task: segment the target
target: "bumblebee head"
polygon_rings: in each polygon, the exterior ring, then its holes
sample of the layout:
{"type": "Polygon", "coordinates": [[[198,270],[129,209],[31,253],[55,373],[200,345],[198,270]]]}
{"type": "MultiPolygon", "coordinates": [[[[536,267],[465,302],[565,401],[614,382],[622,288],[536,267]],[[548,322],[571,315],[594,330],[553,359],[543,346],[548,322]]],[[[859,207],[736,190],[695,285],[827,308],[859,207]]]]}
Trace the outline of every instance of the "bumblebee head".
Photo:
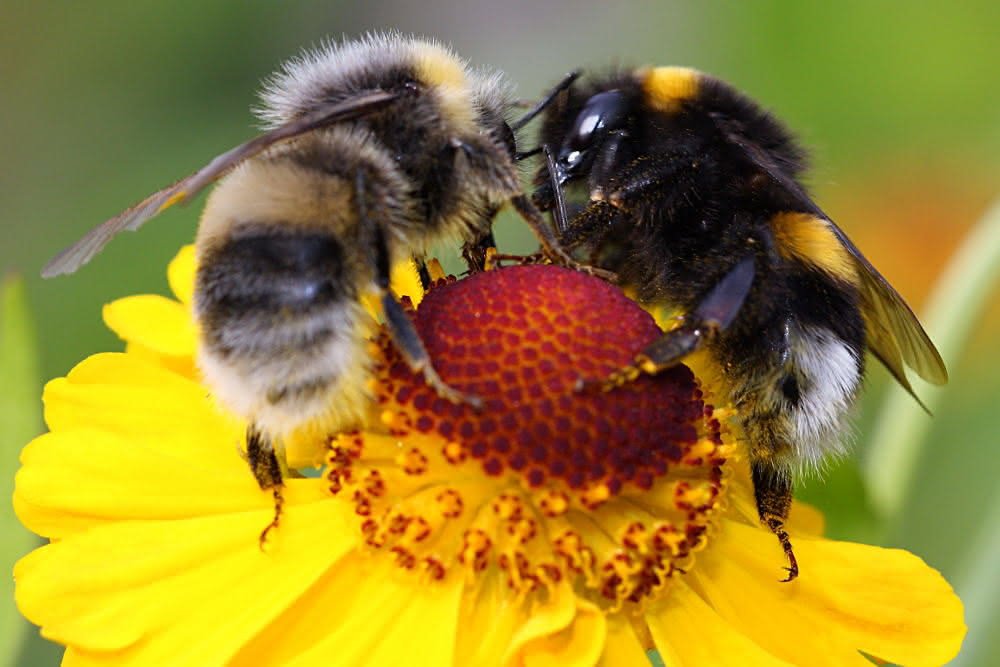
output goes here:
{"type": "Polygon", "coordinates": [[[624,133],[629,116],[631,102],[622,90],[613,89],[590,96],[576,117],[564,139],[556,158],[557,180],[560,186],[589,172],[595,158],[610,137],[624,133]]]}

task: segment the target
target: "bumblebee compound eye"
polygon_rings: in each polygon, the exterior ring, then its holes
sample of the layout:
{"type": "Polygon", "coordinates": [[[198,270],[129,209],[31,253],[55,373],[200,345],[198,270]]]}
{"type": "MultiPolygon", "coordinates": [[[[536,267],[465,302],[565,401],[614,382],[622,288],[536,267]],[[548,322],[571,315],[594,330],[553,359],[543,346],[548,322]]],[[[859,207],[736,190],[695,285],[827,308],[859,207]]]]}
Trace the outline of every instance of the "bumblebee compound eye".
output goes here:
{"type": "Polygon", "coordinates": [[[599,148],[609,133],[623,128],[628,118],[628,102],[624,93],[617,89],[596,94],[589,99],[577,117],[561,148],[558,158],[558,163],[567,178],[579,175],[592,163],[595,151],[599,148]]]}

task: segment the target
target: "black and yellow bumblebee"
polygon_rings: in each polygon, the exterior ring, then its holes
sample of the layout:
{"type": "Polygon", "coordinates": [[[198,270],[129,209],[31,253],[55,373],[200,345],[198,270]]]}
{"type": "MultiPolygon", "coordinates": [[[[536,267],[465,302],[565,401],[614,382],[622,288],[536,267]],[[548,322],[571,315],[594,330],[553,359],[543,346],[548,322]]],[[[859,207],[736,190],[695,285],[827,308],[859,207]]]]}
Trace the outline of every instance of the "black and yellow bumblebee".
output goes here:
{"type": "Polygon", "coordinates": [[[332,432],[353,427],[372,407],[368,343],[375,322],[361,304],[366,295],[381,304],[386,326],[403,356],[439,393],[453,401],[476,403],[476,399],[446,385],[435,372],[415,327],[389,288],[391,265],[422,256],[438,241],[463,243],[468,257],[481,257],[492,242],[491,225],[498,210],[510,202],[553,254],[573,264],[557,247],[545,219],[522,191],[509,116],[515,104],[500,72],[473,69],[449,49],[433,40],[377,33],[355,41],[327,44],[288,61],[264,86],[259,113],[267,132],[217,157],[199,171],[163,189],[97,227],[51,260],[42,273],[46,277],[72,272],[91,259],[120,231],[134,230],[175,203],[187,201],[218,180],[202,214],[196,240],[197,265],[193,307],[199,330],[198,365],[216,400],[247,421],[246,456],[260,488],[273,490],[278,509],[284,472],[281,442],[306,428],[332,432]]]}
{"type": "Polygon", "coordinates": [[[791,503],[794,474],[842,451],[847,414],[861,387],[867,347],[912,395],[903,363],[934,384],[945,384],[948,372],[938,352],[903,299],[811,198],[800,181],[806,156],[787,129],[772,115],[725,82],[695,70],[678,67],[651,67],[621,71],[563,87],[544,112],[539,144],[548,159],[536,176],[535,204],[552,211],[563,246],[589,253],[590,263],[612,271],[647,305],[673,307],[681,312],[680,323],[640,353],[631,366],[598,383],[606,390],[642,372],[655,373],[703,349],[723,376],[746,438],[759,517],[778,537],[789,561],[787,581],[796,577],[799,569],[784,525],[791,503]],[[570,218],[565,212],[563,189],[582,192],[584,202],[570,218]]]}

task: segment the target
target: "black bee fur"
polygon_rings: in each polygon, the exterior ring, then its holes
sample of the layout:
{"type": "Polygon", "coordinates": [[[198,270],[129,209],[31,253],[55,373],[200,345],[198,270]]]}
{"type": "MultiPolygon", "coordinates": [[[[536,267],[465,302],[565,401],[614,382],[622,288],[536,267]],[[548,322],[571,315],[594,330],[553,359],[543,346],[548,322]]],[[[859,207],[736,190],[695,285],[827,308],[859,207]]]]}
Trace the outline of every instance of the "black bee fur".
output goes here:
{"type": "Polygon", "coordinates": [[[608,390],[642,372],[655,373],[705,348],[723,376],[747,443],[759,517],[779,538],[789,561],[787,581],[799,573],[784,523],[791,503],[794,475],[842,451],[846,417],[862,385],[866,348],[873,352],[908,390],[903,361],[931,382],[943,383],[948,378],[941,358],[904,301],[816,205],[798,180],[805,168],[805,153],[779,121],[728,84],[690,68],[660,67],[620,71],[571,86],[554,99],[544,114],[539,144],[554,157],[536,176],[535,202],[543,209],[557,208],[559,190],[583,195],[584,209],[568,220],[560,240],[598,266],[612,271],[646,303],[680,310],[682,322],[639,354],[633,364],[608,378],[589,380],[608,390]]]}

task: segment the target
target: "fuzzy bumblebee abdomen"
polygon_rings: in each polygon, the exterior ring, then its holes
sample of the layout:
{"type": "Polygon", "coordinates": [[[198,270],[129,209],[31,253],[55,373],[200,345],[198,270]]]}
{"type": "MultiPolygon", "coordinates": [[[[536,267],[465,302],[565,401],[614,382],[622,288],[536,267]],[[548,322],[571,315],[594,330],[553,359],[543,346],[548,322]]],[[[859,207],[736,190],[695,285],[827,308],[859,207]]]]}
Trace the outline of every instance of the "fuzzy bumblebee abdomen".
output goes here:
{"type": "Polygon", "coordinates": [[[851,407],[861,386],[863,359],[860,348],[851,345],[825,327],[795,325],[789,333],[787,349],[782,363],[773,365],[759,364],[745,368],[734,380],[733,401],[738,409],[753,459],[789,472],[798,468],[815,468],[828,456],[845,452],[844,437],[851,407]]]}
{"type": "Polygon", "coordinates": [[[365,342],[373,320],[361,307],[355,285],[344,277],[344,246],[328,234],[273,228],[254,230],[252,226],[209,251],[212,256],[203,258],[196,277],[195,310],[200,332],[199,365],[220,404],[274,437],[282,437],[311,422],[337,426],[358,416],[365,406],[365,342]]]}

